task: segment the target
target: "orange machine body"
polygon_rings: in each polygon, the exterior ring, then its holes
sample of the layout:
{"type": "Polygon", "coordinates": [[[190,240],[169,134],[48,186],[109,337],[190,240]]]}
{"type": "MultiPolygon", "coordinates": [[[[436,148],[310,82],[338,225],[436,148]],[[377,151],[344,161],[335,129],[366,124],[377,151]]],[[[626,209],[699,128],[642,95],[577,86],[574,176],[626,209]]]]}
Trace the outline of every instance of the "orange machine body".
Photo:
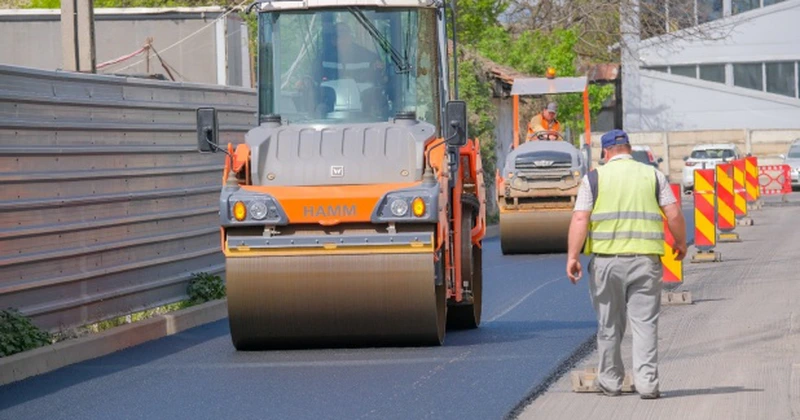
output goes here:
{"type": "MultiPolygon", "coordinates": [[[[466,234],[470,235],[472,243],[479,247],[486,233],[485,219],[486,215],[484,181],[479,140],[470,138],[459,150],[458,175],[449,173],[443,139],[439,138],[427,142],[425,152],[440,184],[438,209],[427,209],[438,213],[435,243],[435,248],[444,256],[445,272],[448,298],[453,302],[463,301],[463,283],[454,280],[461,278],[461,254],[457,245],[461,243],[461,235],[466,234]],[[474,228],[469,232],[463,232],[450,226],[461,226],[461,195],[468,192],[479,198],[480,208],[474,228]],[[451,175],[455,184],[451,195],[447,186],[451,175]]],[[[406,183],[321,186],[263,186],[251,185],[249,170],[250,166],[250,150],[246,144],[239,144],[234,151],[229,144],[230,158],[226,159],[225,172],[223,184],[228,180],[229,173],[233,174],[242,190],[257,193],[267,193],[278,202],[286,214],[290,225],[309,225],[332,226],[370,223],[373,212],[382,198],[389,192],[421,185],[422,181],[406,183]]],[[[229,252],[225,247],[226,227],[221,228],[221,242],[224,252],[229,252]]]]}

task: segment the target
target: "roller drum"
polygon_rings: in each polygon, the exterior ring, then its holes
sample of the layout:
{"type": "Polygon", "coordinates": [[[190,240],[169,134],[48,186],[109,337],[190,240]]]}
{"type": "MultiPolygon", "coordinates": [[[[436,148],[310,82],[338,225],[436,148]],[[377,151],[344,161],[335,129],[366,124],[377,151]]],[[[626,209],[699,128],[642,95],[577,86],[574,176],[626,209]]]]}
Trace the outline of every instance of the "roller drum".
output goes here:
{"type": "Polygon", "coordinates": [[[232,339],[237,350],[250,350],[271,348],[379,346],[390,345],[439,345],[443,342],[446,319],[446,290],[444,284],[436,285],[433,253],[392,253],[394,254],[266,256],[229,257],[226,261],[229,319],[232,339]]]}
{"type": "Polygon", "coordinates": [[[567,251],[569,225],[572,217],[572,209],[562,210],[538,210],[504,211],[500,213],[500,231],[501,247],[503,254],[539,253],[562,253],[567,251]]]}

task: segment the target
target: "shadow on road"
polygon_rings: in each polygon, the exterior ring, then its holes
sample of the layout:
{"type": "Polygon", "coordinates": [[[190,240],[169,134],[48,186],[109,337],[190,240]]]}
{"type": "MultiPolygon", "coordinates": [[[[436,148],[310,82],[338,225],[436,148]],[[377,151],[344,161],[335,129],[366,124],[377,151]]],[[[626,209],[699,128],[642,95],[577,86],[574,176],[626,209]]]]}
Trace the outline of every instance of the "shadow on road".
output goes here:
{"type": "Polygon", "coordinates": [[[166,337],[148,342],[104,356],[64,367],[51,372],[29,378],[0,387],[0,411],[75,386],[80,383],[90,381],[153,362],[154,361],[178,353],[205,342],[219,337],[228,333],[228,320],[224,319],[219,321],[201,326],[185,331],[180,334],[166,337]]]}
{"type": "Polygon", "coordinates": [[[739,386],[729,386],[727,387],[717,387],[701,389],[685,389],[669,391],[663,391],[661,398],[673,398],[706,395],[730,394],[744,392],[763,392],[763,389],[746,388],[739,386]]]}

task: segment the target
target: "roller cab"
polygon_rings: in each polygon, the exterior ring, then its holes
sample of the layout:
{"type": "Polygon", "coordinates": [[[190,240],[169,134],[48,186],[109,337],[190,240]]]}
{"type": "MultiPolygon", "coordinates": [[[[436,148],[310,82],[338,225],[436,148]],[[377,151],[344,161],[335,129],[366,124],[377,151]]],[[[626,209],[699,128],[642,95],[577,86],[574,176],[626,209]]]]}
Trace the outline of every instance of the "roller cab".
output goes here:
{"type": "MultiPolygon", "coordinates": [[[[445,24],[440,3],[380,1],[376,5],[282,1],[259,3],[259,124],[247,132],[244,143],[228,147],[219,205],[222,250],[225,256],[230,328],[236,349],[382,345],[442,345],[447,326],[475,328],[480,324],[481,244],[485,229],[485,197],[478,141],[468,139],[464,102],[448,100],[447,70],[445,24]]],[[[198,144],[201,151],[219,151],[215,110],[198,110],[198,144]]]]}
{"type": "Polygon", "coordinates": [[[591,169],[590,126],[588,107],[588,88],[585,77],[556,78],[554,69],[548,69],[547,78],[515,79],[512,89],[514,108],[514,137],[512,141],[512,150],[507,156],[502,168],[496,173],[497,201],[500,214],[500,229],[501,249],[504,254],[566,252],[569,224],[582,178],[591,169]],[[584,92],[584,112],[587,142],[579,147],[565,140],[563,133],[553,132],[534,133],[533,139],[520,144],[519,125],[519,97],[523,95],[539,96],[552,94],[584,92]]]}

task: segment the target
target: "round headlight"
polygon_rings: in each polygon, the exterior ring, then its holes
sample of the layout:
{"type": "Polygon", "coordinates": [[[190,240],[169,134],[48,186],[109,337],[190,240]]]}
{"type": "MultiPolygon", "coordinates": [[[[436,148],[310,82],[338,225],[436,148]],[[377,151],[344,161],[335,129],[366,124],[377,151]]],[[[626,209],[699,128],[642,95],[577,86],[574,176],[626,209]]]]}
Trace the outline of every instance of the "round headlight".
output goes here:
{"type": "Polygon", "coordinates": [[[252,218],[258,220],[263,220],[266,216],[268,211],[267,207],[265,203],[258,201],[256,201],[252,203],[251,202],[249,210],[252,218]]]}
{"type": "Polygon", "coordinates": [[[409,205],[403,198],[399,198],[392,201],[390,206],[392,214],[397,217],[402,217],[407,213],[409,205]]]}

